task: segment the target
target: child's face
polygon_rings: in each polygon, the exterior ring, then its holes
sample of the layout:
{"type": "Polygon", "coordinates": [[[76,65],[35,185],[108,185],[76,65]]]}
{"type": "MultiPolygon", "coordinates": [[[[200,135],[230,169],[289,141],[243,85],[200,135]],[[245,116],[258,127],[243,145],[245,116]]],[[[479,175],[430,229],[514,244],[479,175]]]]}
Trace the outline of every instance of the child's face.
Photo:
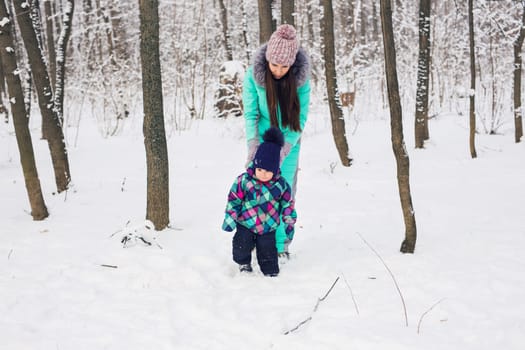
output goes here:
{"type": "Polygon", "coordinates": [[[271,180],[274,174],[273,172],[260,168],[256,168],[255,171],[255,175],[258,180],[262,182],[267,182],[271,180]]]}

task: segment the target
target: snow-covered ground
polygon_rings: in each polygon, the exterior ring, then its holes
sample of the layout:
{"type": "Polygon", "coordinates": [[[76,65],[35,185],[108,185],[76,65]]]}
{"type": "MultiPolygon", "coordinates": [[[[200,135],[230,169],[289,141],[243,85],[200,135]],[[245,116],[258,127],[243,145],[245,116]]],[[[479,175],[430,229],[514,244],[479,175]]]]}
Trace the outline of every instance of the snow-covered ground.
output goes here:
{"type": "Polygon", "coordinates": [[[278,278],[265,278],[256,267],[253,275],[241,275],[231,259],[231,233],[220,231],[227,192],[235,176],[243,171],[245,152],[242,119],[196,121],[190,130],[173,133],[169,140],[171,228],[158,233],[144,229],[146,188],[145,157],[140,121],[129,127],[120,136],[104,139],[98,135],[94,122],[84,117],[74,148],[75,129],[67,131],[74,188],[65,194],[53,195],[55,188],[47,145],[39,139],[38,121],[31,122],[39,172],[50,217],[42,222],[32,221],[11,123],[0,126],[0,348],[8,350],[103,350],[242,349],[434,349],[517,350],[525,347],[525,143],[515,144],[511,128],[502,135],[477,135],[478,159],[471,160],[468,145],[468,127],[465,117],[445,114],[430,122],[431,139],[424,151],[413,149],[411,116],[406,116],[405,136],[411,164],[411,187],[418,231],[416,254],[405,255],[398,252],[404,233],[388,119],[361,122],[355,134],[349,136],[354,163],[350,168],[341,167],[336,153],[326,112],[312,112],[304,135],[297,199],[299,219],[290,261],[283,265],[278,278]],[[125,249],[119,240],[130,230],[154,242],[150,247],[140,242],[125,249]]]}

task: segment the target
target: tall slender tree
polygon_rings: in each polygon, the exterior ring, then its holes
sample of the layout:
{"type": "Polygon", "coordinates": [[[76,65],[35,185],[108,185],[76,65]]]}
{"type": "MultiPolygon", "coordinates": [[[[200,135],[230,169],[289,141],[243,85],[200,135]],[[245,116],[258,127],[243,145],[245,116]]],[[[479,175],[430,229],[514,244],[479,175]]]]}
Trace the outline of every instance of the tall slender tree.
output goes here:
{"type": "Polygon", "coordinates": [[[146,219],[151,220],[157,230],[161,230],[167,227],[169,223],[169,180],[168,157],[164,121],[161,71],[159,45],[159,29],[158,0],[139,0],[140,18],[140,48],[142,75],[144,121],[143,128],[147,167],[147,208],[146,219]]]}
{"type": "Polygon", "coordinates": [[[275,27],[273,23],[272,10],[272,0],[258,0],[259,22],[259,39],[260,45],[268,41],[275,27]]]}
{"type": "Polygon", "coordinates": [[[472,158],[476,158],[477,154],[475,144],[476,122],[475,98],[476,86],[476,77],[475,54],[475,46],[473,8],[473,0],[468,0],[468,22],[469,34],[470,68],[471,78],[470,83],[469,116],[469,141],[470,153],[472,158]]]}
{"type": "Polygon", "coordinates": [[[416,99],[415,122],[415,148],[424,148],[424,142],[428,134],[427,127],[428,129],[428,111],[429,89],[430,57],[430,18],[431,0],[420,0],[419,25],[419,52],[418,65],[417,86],[416,99]]]}
{"type": "Polygon", "coordinates": [[[38,98],[39,105],[41,113],[46,125],[47,140],[51,155],[57,188],[58,193],[67,190],[71,179],[68,156],[62,128],[62,124],[57,111],[54,107],[53,94],[42,49],[36,33],[41,29],[34,30],[34,22],[31,17],[31,12],[26,9],[25,2],[14,1],[14,5],[17,16],[17,21],[27,54],[38,98]]]}
{"type": "Polygon", "coordinates": [[[63,122],[64,116],[63,109],[65,89],[66,58],[67,48],[72,29],[72,22],[74,10],[74,0],[66,0],[63,9],[63,18],[60,35],[58,39],[56,47],[57,51],[56,56],[56,84],[54,89],[55,97],[55,107],[57,110],[61,122],[63,122]]]}
{"type": "Polygon", "coordinates": [[[295,0],[281,0],[281,23],[286,23],[295,26],[294,16],[295,8],[295,0]]]}
{"type": "Polygon", "coordinates": [[[515,142],[519,143],[523,135],[522,112],[521,93],[522,57],[522,49],[525,36],[525,0],[522,0],[522,14],[521,25],[518,37],[514,43],[514,76],[513,97],[514,113],[515,135],[515,142]]]}
{"type": "Polygon", "coordinates": [[[325,65],[326,86],[331,117],[332,128],[332,132],[341,162],[343,166],[350,166],[352,161],[349,152],[349,148],[346,136],[345,123],[337,86],[335,63],[334,30],[334,24],[332,0],[321,0],[321,5],[323,9],[323,17],[321,21],[323,50],[325,65]]]}
{"type": "MultiPolygon", "coordinates": [[[[55,46],[54,25],[54,17],[53,8],[50,0],[44,0],[45,31],[45,35],[47,47],[48,71],[52,89],[54,89],[56,82],[56,50],[55,46]]],[[[49,120],[45,118],[42,118],[42,139],[48,139],[48,128],[50,127],[48,124],[49,120]]],[[[32,2],[31,6],[35,6],[36,4],[32,2]]]]}
{"type": "Polygon", "coordinates": [[[402,108],[400,100],[396,62],[396,54],[392,21],[392,10],[390,0],[381,0],[380,7],[384,50],[385,54],[385,66],[391,121],[391,135],[393,151],[396,159],[398,187],[405,225],[405,238],[402,243],[400,250],[404,253],[413,253],[415,249],[417,234],[415,216],[411,196],[409,176],[409,157],[407,153],[403,135],[402,114],[402,108]]]}
{"type": "Polygon", "coordinates": [[[44,0],[44,8],[46,28],[46,39],[48,56],[49,66],[49,74],[51,81],[51,86],[54,88],[56,85],[56,50],[55,46],[54,25],[55,20],[54,19],[55,14],[53,13],[52,0],[44,0]]]}
{"type": "Polygon", "coordinates": [[[228,24],[228,18],[227,9],[225,5],[224,0],[219,0],[220,19],[221,21],[223,33],[223,43],[226,55],[226,60],[230,61],[233,60],[232,46],[231,45],[230,38],[230,34],[228,24]]]}
{"type": "Polygon", "coordinates": [[[24,102],[24,97],[15,55],[13,35],[13,26],[4,1],[0,0],[0,17],[2,20],[0,24],[0,60],[4,72],[11,72],[5,75],[7,84],[10,103],[17,143],[27,191],[31,208],[31,214],[34,220],[42,220],[49,216],[43,197],[37,170],[28,122],[29,120],[24,102]]]}

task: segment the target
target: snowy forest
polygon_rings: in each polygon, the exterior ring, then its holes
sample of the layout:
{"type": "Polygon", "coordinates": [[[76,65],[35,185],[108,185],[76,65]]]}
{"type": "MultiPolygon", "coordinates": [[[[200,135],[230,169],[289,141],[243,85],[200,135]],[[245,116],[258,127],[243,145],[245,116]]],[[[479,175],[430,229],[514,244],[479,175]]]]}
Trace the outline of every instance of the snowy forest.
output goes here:
{"type": "MultiPolygon", "coordinates": [[[[192,120],[209,116],[221,66],[227,61],[236,60],[247,66],[259,42],[258,2],[254,0],[159,1],[160,28],[160,49],[167,132],[191,127],[192,120]]],[[[76,2],[71,21],[71,32],[65,55],[64,119],[68,125],[78,125],[80,114],[87,112],[98,121],[100,132],[107,136],[118,134],[128,118],[141,117],[141,90],[138,1],[83,0],[76,2]]],[[[519,1],[500,1],[478,0],[473,5],[477,81],[476,85],[478,133],[494,133],[513,116],[512,105],[513,85],[514,49],[522,24],[523,4],[519,1]]],[[[339,91],[356,93],[352,118],[363,120],[371,117],[362,113],[363,107],[371,105],[379,111],[387,107],[385,78],[379,2],[366,0],[346,1],[333,0],[336,68],[339,91]]],[[[430,61],[429,116],[446,111],[467,113],[470,84],[468,1],[432,1],[430,21],[430,61]]],[[[414,114],[417,76],[419,1],[392,0],[393,24],[396,44],[397,68],[403,108],[408,117],[414,114]]],[[[292,20],[298,31],[302,46],[310,52],[313,63],[312,83],[320,101],[326,101],[326,93],[321,35],[322,7],[318,1],[295,0],[292,20]]],[[[48,67],[51,80],[55,84],[57,61],[61,56],[61,37],[72,1],[41,1],[30,1],[34,7],[33,19],[48,67]]],[[[27,56],[18,28],[14,25],[16,53],[28,104],[33,102],[27,56]]],[[[280,1],[261,1],[272,6],[273,25],[282,22],[280,1]]],[[[5,85],[1,94],[6,107],[7,96],[5,85]]],[[[12,5],[9,9],[12,18],[16,18],[12,5]]]]}
{"type": "Polygon", "coordinates": [[[522,48],[525,37],[525,0],[128,0],[0,0],[0,332],[2,350],[179,349],[285,349],[522,350],[525,331],[524,221],[525,171],[522,119],[522,48]],[[288,259],[279,262],[279,276],[266,277],[254,264],[254,272],[243,273],[232,259],[232,233],[220,230],[231,181],[246,169],[246,129],[242,101],[243,77],[257,51],[279,24],[292,23],[311,61],[309,113],[302,137],[296,196],[297,221],[288,259]]]}
{"type": "MultiPolygon", "coordinates": [[[[161,1],[150,7],[155,9],[162,82],[161,91],[145,91],[159,96],[167,135],[191,128],[193,121],[208,118],[224,118],[242,115],[240,103],[241,78],[256,48],[267,40],[277,23],[290,23],[297,27],[301,44],[311,54],[314,103],[330,104],[333,124],[347,118],[347,134],[354,133],[360,121],[372,119],[389,108],[383,33],[393,32],[393,64],[399,89],[396,93],[405,117],[415,117],[416,148],[423,148],[423,140],[429,139],[428,120],[447,112],[470,116],[470,153],[475,158],[475,133],[497,134],[504,125],[514,122],[516,143],[521,139],[521,51],[524,35],[524,4],[519,1],[451,1],[431,2],[387,1],[390,29],[382,28],[379,1],[249,1],[192,1],[161,1]],[[233,99],[233,106],[222,103],[225,99],[233,99]],[[225,78],[229,85],[224,96],[225,78]]],[[[20,114],[33,113],[38,103],[42,111],[42,138],[49,140],[59,193],[67,188],[69,165],[64,156],[57,156],[65,146],[62,134],[80,128],[82,117],[94,118],[103,137],[117,136],[129,121],[142,118],[143,82],[141,74],[139,7],[137,3],[103,0],[85,0],[76,3],[72,1],[49,1],[9,2],[3,9],[4,27],[13,34],[3,45],[7,51],[14,45],[15,62],[8,62],[13,55],[6,55],[1,73],[1,109],[6,123],[10,123],[9,112],[17,109],[8,100],[16,98],[25,100],[25,111],[20,108],[20,114]],[[9,90],[9,70],[16,71],[19,78],[19,97],[9,90]],[[62,127],[49,126],[46,120],[59,120],[62,127]]],[[[351,161],[346,141],[342,145],[334,134],[343,165],[348,166],[351,161]]]]}

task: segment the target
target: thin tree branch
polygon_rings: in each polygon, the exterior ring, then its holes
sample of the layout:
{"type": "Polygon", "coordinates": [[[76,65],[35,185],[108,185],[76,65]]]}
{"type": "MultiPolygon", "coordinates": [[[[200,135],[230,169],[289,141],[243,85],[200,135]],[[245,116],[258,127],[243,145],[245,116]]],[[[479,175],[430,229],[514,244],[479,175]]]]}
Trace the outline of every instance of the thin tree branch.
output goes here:
{"type": "Polygon", "coordinates": [[[343,279],[349,290],[352,298],[352,300],[354,304],[357,315],[359,315],[359,311],[358,306],[355,299],[352,289],[349,283],[348,283],[344,274],[341,275],[343,275],[343,279]]]}
{"type": "Polygon", "coordinates": [[[337,277],[327,292],[323,297],[318,299],[316,304],[310,316],[304,320],[302,321],[296,326],[290,330],[286,331],[283,335],[287,335],[297,330],[303,325],[312,320],[313,315],[317,310],[320,303],[326,299],[338,281],[340,277],[337,277]]]}
{"type": "Polygon", "coordinates": [[[422,314],[419,320],[417,330],[418,335],[420,332],[420,327],[423,319],[426,314],[427,314],[436,306],[446,299],[447,298],[443,298],[441,299],[430,307],[427,311],[422,314]]]}
{"type": "Polygon", "coordinates": [[[390,275],[400,296],[404,312],[406,326],[408,327],[408,319],[406,306],[405,301],[398,284],[392,272],[381,256],[363,237],[359,232],[355,232],[371,250],[372,250],[382,263],[390,275]]]}

